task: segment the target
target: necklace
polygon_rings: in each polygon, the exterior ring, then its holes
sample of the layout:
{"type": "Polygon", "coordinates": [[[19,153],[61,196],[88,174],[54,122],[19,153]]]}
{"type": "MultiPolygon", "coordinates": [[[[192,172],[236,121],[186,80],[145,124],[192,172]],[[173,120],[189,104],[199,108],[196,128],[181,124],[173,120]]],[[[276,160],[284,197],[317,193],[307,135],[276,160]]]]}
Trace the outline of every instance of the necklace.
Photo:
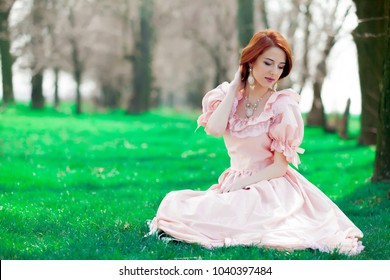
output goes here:
{"type": "Polygon", "coordinates": [[[249,100],[249,94],[248,94],[244,96],[245,102],[245,113],[247,118],[248,118],[252,117],[257,109],[260,102],[268,95],[269,91],[269,89],[264,96],[257,99],[255,103],[251,103],[249,100]]]}

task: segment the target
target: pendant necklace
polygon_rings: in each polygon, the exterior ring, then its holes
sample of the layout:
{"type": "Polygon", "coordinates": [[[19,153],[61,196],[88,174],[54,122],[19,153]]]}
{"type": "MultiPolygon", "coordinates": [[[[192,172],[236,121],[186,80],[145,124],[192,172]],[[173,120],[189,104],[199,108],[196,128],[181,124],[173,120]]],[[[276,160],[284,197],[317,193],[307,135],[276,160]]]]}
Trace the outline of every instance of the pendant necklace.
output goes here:
{"type": "Polygon", "coordinates": [[[264,96],[257,99],[255,103],[251,103],[249,100],[249,96],[248,94],[244,96],[245,102],[245,113],[247,118],[248,118],[252,117],[257,109],[260,102],[267,96],[269,91],[267,91],[265,95],[264,93],[264,96]]]}

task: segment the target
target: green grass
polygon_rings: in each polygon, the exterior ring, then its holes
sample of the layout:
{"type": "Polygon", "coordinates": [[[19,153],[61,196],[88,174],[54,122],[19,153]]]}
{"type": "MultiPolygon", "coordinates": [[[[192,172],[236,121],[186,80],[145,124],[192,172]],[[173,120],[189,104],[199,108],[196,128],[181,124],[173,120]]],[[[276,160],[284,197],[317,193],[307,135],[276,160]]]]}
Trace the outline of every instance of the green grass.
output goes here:
{"type": "MultiPolygon", "coordinates": [[[[389,184],[374,184],[370,182],[374,157],[374,148],[357,146],[356,140],[342,140],[335,135],[325,134],[319,129],[307,128],[303,147],[307,150],[301,158],[300,172],[336,202],[339,206],[365,234],[363,241],[366,249],[362,254],[352,257],[309,250],[288,252],[252,247],[235,247],[210,250],[194,245],[181,243],[167,245],[153,237],[144,237],[148,230],[145,220],[152,219],[162,198],[171,190],[190,189],[206,190],[228,166],[229,160],[222,140],[207,136],[201,129],[195,133],[196,115],[184,115],[176,112],[160,110],[138,116],[127,116],[120,112],[91,115],[74,116],[66,110],[59,112],[49,109],[39,112],[33,112],[24,105],[17,105],[0,112],[0,259],[224,259],[389,259],[390,251],[389,184]]],[[[357,135],[358,120],[352,120],[351,135],[357,135]]]]}

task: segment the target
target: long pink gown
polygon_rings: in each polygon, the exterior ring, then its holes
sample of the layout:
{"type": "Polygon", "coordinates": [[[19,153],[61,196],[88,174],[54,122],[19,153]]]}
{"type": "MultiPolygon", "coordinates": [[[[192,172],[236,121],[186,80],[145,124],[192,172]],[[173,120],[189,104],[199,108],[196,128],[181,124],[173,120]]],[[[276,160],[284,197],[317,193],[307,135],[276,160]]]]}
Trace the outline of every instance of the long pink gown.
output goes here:
{"type": "MultiPolygon", "coordinates": [[[[264,110],[260,115],[246,119],[239,118],[235,113],[238,102],[242,97],[242,93],[238,92],[230,115],[224,139],[231,161],[229,168],[221,174],[217,183],[205,191],[182,190],[168,193],[159,206],[156,216],[150,223],[150,235],[160,230],[178,240],[200,244],[208,248],[238,245],[260,246],[290,250],[311,248],[326,252],[337,251],[344,254],[353,255],[360,253],[364,247],[359,240],[364,235],[329,198],[294,169],[289,166],[287,172],[283,177],[262,181],[248,186],[244,189],[222,194],[217,191],[225,184],[229,184],[240,178],[248,176],[272,163],[274,150],[283,153],[289,162],[296,166],[300,163],[298,153],[304,152],[299,146],[302,142],[304,126],[298,104],[300,96],[291,90],[284,90],[272,94],[268,100],[264,110]]],[[[202,103],[204,111],[197,121],[199,125],[205,126],[210,116],[226,94],[229,84],[225,82],[205,95],[202,103]]]]}

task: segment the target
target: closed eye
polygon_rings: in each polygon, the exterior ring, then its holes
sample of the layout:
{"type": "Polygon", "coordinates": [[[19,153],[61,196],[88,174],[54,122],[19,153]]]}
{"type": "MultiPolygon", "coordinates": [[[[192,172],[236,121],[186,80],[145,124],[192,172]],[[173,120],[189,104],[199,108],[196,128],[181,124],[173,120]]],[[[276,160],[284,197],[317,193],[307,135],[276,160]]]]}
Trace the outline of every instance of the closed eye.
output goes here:
{"type": "MultiPolygon", "coordinates": [[[[268,66],[270,66],[274,63],[268,61],[264,61],[264,64],[268,66]]],[[[284,70],[285,64],[281,65],[279,65],[278,68],[282,70],[283,68],[284,70]]]]}

